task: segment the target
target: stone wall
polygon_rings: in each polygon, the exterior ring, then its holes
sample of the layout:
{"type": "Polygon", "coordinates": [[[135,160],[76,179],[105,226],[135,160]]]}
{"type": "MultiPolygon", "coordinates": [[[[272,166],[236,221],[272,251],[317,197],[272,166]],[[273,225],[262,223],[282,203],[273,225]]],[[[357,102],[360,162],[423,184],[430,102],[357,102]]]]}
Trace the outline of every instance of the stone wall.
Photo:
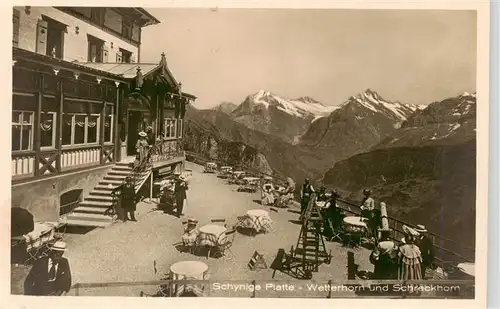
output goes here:
{"type": "Polygon", "coordinates": [[[105,166],[79,172],[75,172],[61,175],[41,180],[14,185],[11,187],[12,199],[11,206],[25,208],[33,214],[35,221],[59,221],[60,196],[66,192],[72,190],[79,189],[83,190],[82,195],[85,196],[96,186],[111,169],[111,165],[105,166]]]}

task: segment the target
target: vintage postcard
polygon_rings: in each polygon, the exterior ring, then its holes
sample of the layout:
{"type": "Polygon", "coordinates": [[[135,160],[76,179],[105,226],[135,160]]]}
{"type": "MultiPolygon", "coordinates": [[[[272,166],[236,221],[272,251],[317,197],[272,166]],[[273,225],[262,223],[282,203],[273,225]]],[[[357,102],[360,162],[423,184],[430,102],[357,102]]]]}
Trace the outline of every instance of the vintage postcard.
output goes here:
{"type": "Polygon", "coordinates": [[[54,6],[51,2],[11,7],[6,19],[13,22],[4,59],[13,81],[5,97],[12,109],[3,113],[12,155],[4,167],[10,206],[3,207],[10,219],[10,261],[5,282],[10,288],[9,305],[16,307],[61,306],[140,306],[183,304],[229,304],[254,298],[270,306],[297,305],[304,300],[323,306],[339,304],[359,306],[387,301],[387,306],[484,306],[486,299],[489,27],[489,3],[482,1],[447,3],[439,1],[405,4],[401,1],[341,3],[277,2],[211,2],[203,3],[175,2],[168,4],[150,2],[139,8],[130,3],[54,6]]]}

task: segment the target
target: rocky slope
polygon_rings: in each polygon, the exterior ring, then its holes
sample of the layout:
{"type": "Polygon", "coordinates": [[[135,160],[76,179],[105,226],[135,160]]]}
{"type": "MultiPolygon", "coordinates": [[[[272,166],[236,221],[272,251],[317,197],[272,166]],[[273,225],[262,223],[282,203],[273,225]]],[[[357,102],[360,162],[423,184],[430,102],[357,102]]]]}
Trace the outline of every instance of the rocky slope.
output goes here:
{"type": "Polygon", "coordinates": [[[235,121],[225,113],[213,110],[199,110],[189,106],[185,120],[185,133],[183,141],[185,151],[192,151],[225,163],[226,158],[231,158],[230,165],[244,164],[268,173],[283,177],[291,176],[298,180],[307,177],[316,177],[324,172],[332,163],[324,161],[326,154],[319,152],[312,152],[292,145],[274,136],[258,131],[249,129],[244,125],[235,121]]]}
{"type": "Polygon", "coordinates": [[[391,147],[435,145],[446,145],[455,144],[467,141],[476,137],[476,94],[464,93],[458,96],[446,99],[440,102],[435,102],[430,104],[424,109],[416,112],[403,123],[400,129],[394,132],[391,136],[380,143],[374,148],[386,148],[391,147]]]}
{"type": "Polygon", "coordinates": [[[223,102],[213,108],[211,109],[213,110],[222,112],[229,115],[230,114],[239,106],[235,104],[230,102],[223,102]]]}
{"type": "Polygon", "coordinates": [[[377,201],[384,201],[390,206],[389,215],[416,223],[423,223],[436,233],[470,246],[474,245],[475,235],[476,149],[475,126],[476,119],[475,94],[464,94],[459,96],[430,104],[427,108],[418,111],[402,123],[401,127],[380,143],[373,147],[372,151],[356,155],[336,163],[334,167],[325,174],[324,181],[329,185],[344,190],[350,198],[360,200],[362,188],[372,187],[377,201]]]}
{"type": "Polygon", "coordinates": [[[301,136],[306,131],[313,120],[319,117],[326,115],[336,107],[328,107],[317,101],[309,97],[301,97],[297,99],[286,99],[267,91],[262,90],[257,93],[248,96],[231,114],[235,121],[243,124],[250,129],[258,131],[275,136],[289,143],[296,144],[301,136]]]}

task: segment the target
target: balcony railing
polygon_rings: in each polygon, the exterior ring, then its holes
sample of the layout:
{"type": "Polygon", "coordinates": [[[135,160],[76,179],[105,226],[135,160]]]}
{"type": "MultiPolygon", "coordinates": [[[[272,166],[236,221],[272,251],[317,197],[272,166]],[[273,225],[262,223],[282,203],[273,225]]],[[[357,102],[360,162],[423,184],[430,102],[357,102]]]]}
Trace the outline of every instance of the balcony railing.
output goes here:
{"type": "Polygon", "coordinates": [[[92,147],[83,149],[63,149],[62,153],[61,162],[61,168],[64,169],[78,168],[83,166],[99,164],[100,162],[101,146],[92,147]]]}

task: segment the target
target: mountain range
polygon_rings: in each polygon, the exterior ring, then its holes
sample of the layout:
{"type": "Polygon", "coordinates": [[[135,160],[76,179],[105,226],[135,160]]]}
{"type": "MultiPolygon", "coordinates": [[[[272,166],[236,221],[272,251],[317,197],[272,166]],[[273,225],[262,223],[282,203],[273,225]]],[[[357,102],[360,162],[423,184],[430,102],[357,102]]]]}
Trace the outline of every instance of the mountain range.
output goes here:
{"type": "Polygon", "coordinates": [[[377,201],[384,201],[391,206],[389,215],[426,224],[434,231],[443,230],[446,235],[453,239],[467,231],[461,240],[468,244],[474,244],[475,176],[476,94],[466,93],[422,106],[387,100],[370,88],[335,106],[328,106],[306,96],[295,99],[286,99],[268,91],[260,91],[250,95],[239,105],[225,102],[210,110],[201,110],[189,107],[186,118],[185,149],[210,157],[216,161],[248,166],[282,177],[291,176],[300,183],[305,176],[337,189],[350,199],[356,200],[361,198],[360,193],[363,188],[372,188],[377,201]]]}

